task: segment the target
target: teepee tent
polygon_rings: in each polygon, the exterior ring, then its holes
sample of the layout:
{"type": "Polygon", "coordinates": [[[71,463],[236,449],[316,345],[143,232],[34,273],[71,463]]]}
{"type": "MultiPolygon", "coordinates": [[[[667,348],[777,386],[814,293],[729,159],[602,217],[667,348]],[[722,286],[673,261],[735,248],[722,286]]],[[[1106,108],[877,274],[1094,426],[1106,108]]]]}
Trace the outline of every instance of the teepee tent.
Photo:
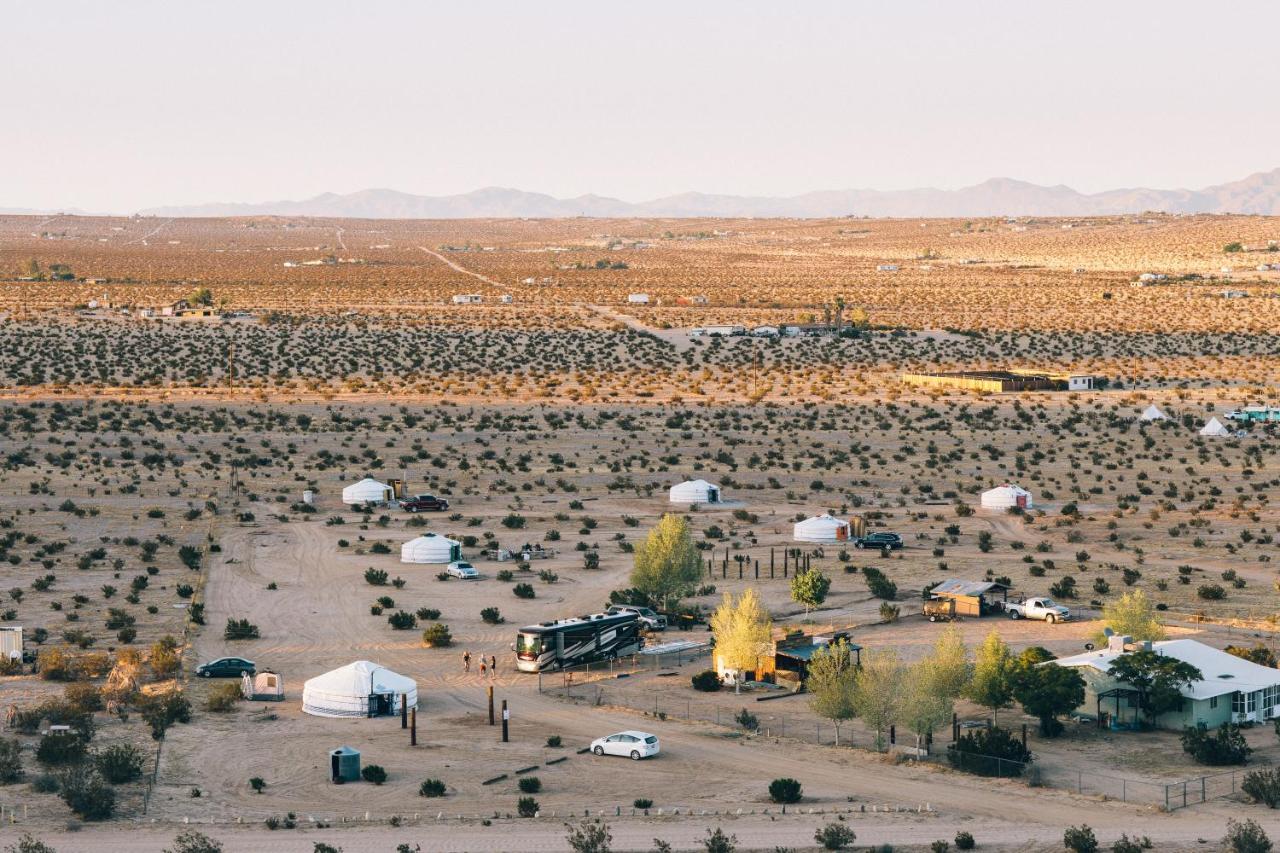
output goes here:
{"type": "Polygon", "coordinates": [[[1225,426],[1215,417],[1211,417],[1210,421],[1198,432],[1202,436],[1222,437],[1231,435],[1231,431],[1225,426]]]}
{"type": "Polygon", "coordinates": [[[1168,416],[1153,403],[1145,409],[1139,419],[1146,421],[1166,420],[1168,416]]]}
{"type": "Polygon", "coordinates": [[[1006,484],[981,493],[981,507],[991,509],[1007,509],[1015,506],[1024,509],[1030,509],[1034,506],[1031,492],[1012,484],[1006,484]]]}
{"type": "Polygon", "coordinates": [[[832,543],[846,541],[850,538],[850,523],[826,514],[805,519],[795,524],[793,531],[793,540],[801,542],[824,543],[832,543]]]}
{"type": "Polygon", "coordinates": [[[392,500],[393,494],[390,486],[374,479],[366,477],[358,482],[343,488],[342,493],[342,503],[349,505],[361,505],[367,503],[378,503],[392,500]]]}
{"type": "Polygon", "coordinates": [[[445,564],[462,559],[461,543],[434,533],[427,533],[403,544],[401,548],[401,563],[445,564]]]}
{"type": "Polygon", "coordinates": [[[721,492],[719,486],[704,480],[700,479],[680,483],[670,488],[669,497],[671,503],[686,504],[719,503],[721,499],[721,492]]]}
{"type": "Polygon", "coordinates": [[[418,701],[416,682],[369,661],[360,660],[305,681],[303,693],[303,709],[305,713],[325,717],[372,717],[399,713],[403,696],[409,708],[416,708],[418,701]]]}

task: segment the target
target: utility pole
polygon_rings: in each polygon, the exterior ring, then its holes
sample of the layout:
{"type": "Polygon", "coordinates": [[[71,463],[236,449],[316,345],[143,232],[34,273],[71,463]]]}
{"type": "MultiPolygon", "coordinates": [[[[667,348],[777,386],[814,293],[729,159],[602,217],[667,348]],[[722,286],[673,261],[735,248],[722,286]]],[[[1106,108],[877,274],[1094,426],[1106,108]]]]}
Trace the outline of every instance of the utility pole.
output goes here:
{"type": "Polygon", "coordinates": [[[229,391],[234,391],[234,342],[229,340],[228,345],[227,368],[227,383],[229,391]]]}

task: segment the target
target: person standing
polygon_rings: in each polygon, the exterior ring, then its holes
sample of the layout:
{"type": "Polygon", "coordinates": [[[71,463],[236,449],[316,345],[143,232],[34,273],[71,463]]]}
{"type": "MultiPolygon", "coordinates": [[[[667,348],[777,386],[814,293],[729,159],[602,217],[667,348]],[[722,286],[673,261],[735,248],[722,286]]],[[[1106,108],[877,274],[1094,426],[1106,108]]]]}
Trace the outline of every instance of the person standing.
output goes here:
{"type": "Polygon", "coordinates": [[[479,666],[479,670],[482,680],[486,675],[486,661],[483,655],[480,658],[479,666]]]}
{"type": "Polygon", "coordinates": [[[464,673],[469,673],[470,669],[471,661],[471,655],[468,649],[467,651],[464,651],[463,659],[464,667],[464,673]]]}
{"type": "Polygon", "coordinates": [[[497,664],[496,659],[496,655],[490,655],[490,678],[496,678],[497,664]]]}

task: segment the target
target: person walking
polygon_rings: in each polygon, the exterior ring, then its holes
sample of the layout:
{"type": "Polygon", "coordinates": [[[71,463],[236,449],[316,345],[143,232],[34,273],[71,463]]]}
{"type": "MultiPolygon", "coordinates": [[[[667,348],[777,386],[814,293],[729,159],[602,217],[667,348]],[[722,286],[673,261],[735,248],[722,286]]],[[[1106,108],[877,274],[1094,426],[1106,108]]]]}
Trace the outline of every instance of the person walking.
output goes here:
{"type": "Polygon", "coordinates": [[[463,659],[464,669],[464,673],[470,673],[471,655],[468,649],[467,651],[464,651],[463,659]]]}
{"type": "Polygon", "coordinates": [[[486,675],[486,661],[483,655],[480,658],[479,666],[479,670],[482,680],[486,675]]]}

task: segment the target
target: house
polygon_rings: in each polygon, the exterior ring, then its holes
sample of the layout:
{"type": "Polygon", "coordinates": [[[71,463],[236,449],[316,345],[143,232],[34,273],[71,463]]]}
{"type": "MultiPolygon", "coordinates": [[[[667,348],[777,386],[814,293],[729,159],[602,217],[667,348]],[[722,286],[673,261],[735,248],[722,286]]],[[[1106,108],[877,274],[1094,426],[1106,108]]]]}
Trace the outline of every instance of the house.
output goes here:
{"type": "Polygon", "coordinates": [[[1073,391],[1092,390],[1103,386],[1103,381],[1091,375],[1042,372],[1016,369],[1012,370],[994,370],[903,374],[903,383],[919,387],[946,387],[992,393],[1012,393],[1043,390],[1054,391],[1073,391]]]}
{"type": "Polygon", "coordinates": [[[949,600],[954,603],[954,615],[980,617],[1003,612],[1003,602],[1007,601],[1009,587],[996,581],[971,581],[951,578],[941,582],[927,593],[931,599],[949,600]]]}
{"type": "Polygon", "coordinates": [[[1145,725],[1139,706],[1140,694],[1135,688],[1110,676],[1110,667],[1117,657],[1132,651],[1147,650],[1188,663],[1200,671],[1202,678],[1182,689],[1182,709],[1159,715],[1154,722],[1157,728],[1177,730],[1201,724],[1212,729],[1224,723],[1262,722],[1280,715],[1280,670],[1260,665],[1191,639],[1135,643],[1129,637],[1111,636],[1105,648],[1051,661],[1046,664],[1073,667],[1082,675],[1086,686],[1086,699],[1077,712],[1097,716],[1099,726],[1112,729],[1135,728],[1145,725]]]}
{"type": "Polygon", "coordinates": [[[482,294],[455,294],[452,298],[453,304],[481,304],[483,300],[482,294]]]}
{"type": "Polygon", "coordinates": [[[755,337],[759,337],[776,338],[780,336],[780,330],[775,326],[767,326],[762,326],[756,327],[751,331],[751,335],[755,337]]]}
{"type": "Polygon", "coordinates": [[[693,295],[689,296],[682,296],[677,298],[677,305],[707,305],[709,300],[705,295],[693,295]]]}
{"type": "Polygon", "coordinates": [[[513,304],[513,297],[508,294],[504,294],[499,297],[499,302],[502,304],[513,304]]]}
{"type": "Polygon", "coordinates": [[[892,264],[881,264],[876,267],[878,272],[895,272],[899,269],[898,265],[892,264]]]}
{"type": "Polygon", "coordinates": [[[632,304],[650,304],[650,295],[643,293],[632,293],[627,296],[627,303],[632,304]]]}
{"type": "Polygon", "coordinates": [[[744,335],[748,332],[745,327],[740,325],[722,324],[710,325],[703,327],[705,335],[714,337],[721,336],[740,336],[744,335]]]}
{"type": "Polygon", "coordinates": [[[815,652],[831,644],[842,641],[847,642],[856,667],[860,667],[862,646],[850,641],[848,631],[839,631],[823,635],[807,635],[797,630],[774,638],[767,646],[762,644],[755,670],[737,671],[726,667],[720,655],[714,655],[714,667],[720,678],[731,684],[740,676],[744,682],[751,681],[789,685],[793,691],[798,691],[807,677],[808,666],[815,652]]]}

